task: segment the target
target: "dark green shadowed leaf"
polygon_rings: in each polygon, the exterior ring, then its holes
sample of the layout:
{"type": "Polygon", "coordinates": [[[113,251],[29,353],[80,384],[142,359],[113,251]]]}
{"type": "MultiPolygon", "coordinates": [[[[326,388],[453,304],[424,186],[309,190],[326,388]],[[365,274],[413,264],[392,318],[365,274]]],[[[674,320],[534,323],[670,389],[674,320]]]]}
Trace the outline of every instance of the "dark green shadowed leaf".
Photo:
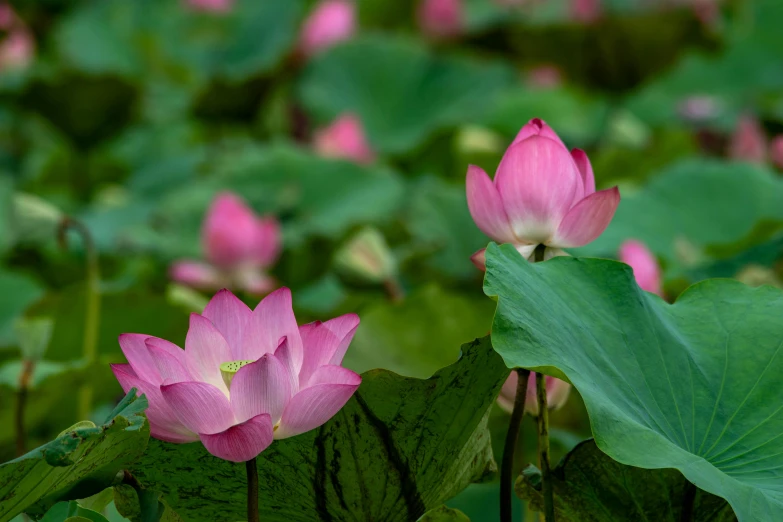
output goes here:
{"type": "Polygon", "coordinates": [[[458,510],[450,508],[446,506],[439,506],[441,507],[429,511],[416,522],[470,522],[470,519],[465,514],[458,510]]]}
{"type": "Polygon", "coordinates": [[[108,522],[107,518],[95,511],[84,507],[80,505],[74,500],[69,502],[59,502],[52,507],[39,522],[108,522]]]}
{"type": "Polygon", "coordinates": [[[610,260],[559,258],[540,264],[529,264],[510,245],[499,247],[493,244],[488,250],[485,294],[498,297],[498,304],[492,334],[493,345],[510,367],[540,368],[547,373],[562,373],[573,383],[585,401],[597,447],[619,462],[645,468],[677,468],[697,487],[727,499],[741,521],[783,520],[783,382],[778,378],[783,370],[783,291],[769,287],[751,288],[732,280],[709,280],[688,288],[673,305],[637,288],[630,267],[610,260]]]}
{"type": "MultiPolygon", "coordinates": [[[[689,484],[679,471],[671,469],[650,470],[624,465],[613,460],[599,450],[594,441],[590,440],[580,444],[565,457],[553,471],[553,484],[557,520],[561,522],[608,522],[623,521],[680,522],[686,488],[689,484]]],[[[725,500],[697,489],[691,522],[731,522],[737,519],[725,500]]],[[[543,511],[543,497],[541,491],[541,473],[535,467],[529,466],[517,480],[515,489],[518,496],[529,503],[535,511],[543,511]]]]}
{"type": "Polygon", "coordinates": [[[149,428],[143,413],[147,406],[147,400],[143,397],[137,398],[133,389],[110,415],[104,425],[96,427],[82,427],[64,432],[53,441],[32,451],[25,455],[0,466],[0,520],[7,520],[24,511],[31,515],[41,515],[57,501],[87,497],[102,490],[113,482],[118,471],[132,462],[144,451],[149,437],[149,428]]]}
{"type": "MultiPolygon", "coordinates": [[[[258,459],[261,516],[262,520],[297,522],[363,520],[408,522],[417,519],[429,509],[439,506],[472,482],[485,478],[495,467],[486,424],[488,412],[508,372],[485,338],[464,346],[464,355],[459,361],[426,380],[402,377],[384,370],[365,372],[360,390],[335,417],[322,427],[299,436],[274,442],[258,459]]],[[[162,491],[164,500],[187,521],[239,520],[245,516],[245,485],[244,466],[221,460],[208,454],[201,444],[176,445],[152,440],[144,457],[133,466],[133,473],[146,486],[162,491]]]]}

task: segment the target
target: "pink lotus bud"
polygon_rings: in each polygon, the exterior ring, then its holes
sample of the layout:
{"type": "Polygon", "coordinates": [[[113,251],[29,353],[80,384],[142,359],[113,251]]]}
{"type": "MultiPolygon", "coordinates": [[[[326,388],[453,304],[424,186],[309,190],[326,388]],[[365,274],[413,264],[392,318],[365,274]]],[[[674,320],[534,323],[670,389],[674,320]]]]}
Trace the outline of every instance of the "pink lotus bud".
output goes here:
{"type": "Polygon", "coordinates": [[[772,163],[779,169],[783,170],[783,134],[782,134],[775,137],[772,141],[770,148],[770,154],[772,163]]]}
{"type": "Polygon", "coordinates": [[[173,264],[170,270],[170,277],[176,281],[200,289],[214,289],[224,287],[241,288],[253,294],[265,293],[274,288],[274,281],[262,272],[272,266],[279,256],[281,248],[281,236],[278,221],[272,217],[258,218],[239,196],[226,192],[217,195],[207,213],[202,230],[202,240],[204,252],[208,263],[186,260],[179,261],[173,264]]]}
{"type": "Polygon", "coordinates": [[[602,11],[601,0],[571,0],[571,16],[574,21],[585,24],[593,23],[599,19],[602,15],[602,11]]]}
{"type": "Polygon", "coordinates": [[[298,326],[294,315],[290,289],[282,288],[266,296],[253,311],[226,289],[215,295],[201,314],[191,314],[184,350],[168,341],[142,334],[122,334],[118,342],[129,364],[112,364],[112,370],[126,394],[133,387],[148,398],[149,407],[146,413],[153,438],[175,443],[201,442],[210,453],[222,459],[240,463],[255,458],[276,439],[288,438],[317,428],[333,417],[347,402],[359,386],[362,377],[340,365],[359,323],[358,315],[348,314],[328,321],[298,326]]]}
{"type": "Polygon", "coordinates": [[[497,169],[494,181],[480,168],[472,165],[468,168],[466,186],[469,210],[478,228],[495,241],[514,244],[525,258],[529,258],[539,244],[546,246],[545,259],[564,253],[559,249],[586,245],[597,238],[605,229],[613,217],[620,200],[620,195],[617,187],[596,192],[592,167],[586,154],[578,149],[569,151],[554,131],[540,119],[533,119],[523,127],[504,155],[497,169]]]}
{"type": "Polygon", "coordinates": [[[367,141],[361,121],[356,115],[348,113],[341,116],[327,127],[316,132],[314,139],[315,150],[324,157],[345,158],[360,164],[372,163],[375,158],[375,154],[367,141]]]}
{"type": "Polygon", "coordinates": [[[325,0],[320,2],[304,23],[301,33],[299,47],[304,55],[309,56],[326,49],[337,43],[351,38],[356,31],[355,8],[353,1],[347,0],[325,0]]]}
{"type": "Polygon", "coordinates": [[[632,268],[637,283],[643,290],[663,296],[660,268],[655,257],[642,242],[634,240],[627,240],[621,246],[619,250],[619,257],[622,262],[628,265],[632,268]]]}
{"type": "Polygon", "coordinates": [[[463,17],[462,0],[420,0],[417,15],[418,22],[421,29],[425,34],[435,38],[450,37],[458,35],[463,30],[463,17]]]}
{"type": "Polygon", "coordinates": [[[0,30],[9,31],[16,22],[16,16],[13,10],[9,4],[4,1],[0,2],[0,30]]]}
{"type": "Polygon", "coordinates": [[[765,133],[758,119],[750,115],[744,115],[739,120],[736,128],[731,140],[729,151],[729,156],[733,159],[756,163],[762,163],[766,162],[767,154],[767,145],[765,133]]]}
{"type": "Polygon", "coordinates": [[[230,12],[232,9],[234,4],[234,0],[186,0],[186,4],[190,9],[198,11],[217,13],[223,13],[230,12]]]}
{"type": "Polygon", "coordinates": [[[33,58],[35,50],[35,44],[32,36],[26,28],[13,28],[0,43],[0,71],[8,69],[13,69],[26,67],[33,58]]]}
{"type": "MultiPolygon", "coordinates": [[[[547,400],[547,405],[550,410],[556,410],[562,407],[565,403],[570,392],[571,386],[569,383],[553,377],[546,376],[547,400]]],[[[510,413],[513,409],[518,381],[518,376],[516,371],[512,371],[502,388],[497,400],[499,406],[510,413]]],[[[527,391],[525,402],[525,412],[533,416],[537,416],[539,412],[536,389],[536,378],[535,373],[531,372],[528,382],[527,391]]]]}

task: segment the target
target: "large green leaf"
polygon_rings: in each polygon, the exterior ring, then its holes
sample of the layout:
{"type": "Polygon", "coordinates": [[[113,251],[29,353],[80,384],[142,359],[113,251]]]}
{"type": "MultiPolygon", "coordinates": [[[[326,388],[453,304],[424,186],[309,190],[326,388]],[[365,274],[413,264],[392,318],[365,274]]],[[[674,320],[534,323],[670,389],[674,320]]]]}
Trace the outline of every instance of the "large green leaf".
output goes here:
{"type": "Polygon", "coordinates": [[[418,145],[438,129],[464,123],[479,116],[502,89],[513,84],[513,74],[506,67],[496,64],[486,64],[461,58],[437,56],[430,53],[420,44],[412,40],[396,39],[374,35],[358,38],[332,49],[313,60],[305,71],[301,86],[301,94],[304,104],[325,123],[346,111],[357,113],[361,118],[373,146],[381,151],[398,153],[410,150],[418,145]]]}
{"type": "MultiPolygon", "coordinates": [[[[580,444],[565,457],[552,472],[553,486],[557,519],[562,522],[594,522],[637,521],[676,522],[683,520],[682,513],[687,488],[692,487],[678,471],[670,469],[649,470],[621,464],[613,460],[600,451],[593,441],[589,440],[580,444]]],[[[737,519],[725,500],[697,489],[692,508],[693,522],[731,522],[737,519]]],[[[541,475],[538,469],[530,465],[518,479],[515,488],[518,496],[530,502],[535,511],[543,511],[543,501],[541,475]]]]}
{"type": "Polygon", "coordinates": [[[499,301],[492,333],[493,345],[509,366],[533,368],[568,377],[583,397],[598,447],[618,462],[645,468],[677,468],[697,487],[727,499],[741,521],[783,520],[783,408],[783,385],[778,377],[783,369],[783,291],[769,287],[751,288],[732,280],[709,280],[690,287],[673,305],[639,289],[628,266],[608,260],[557,258],[541,264],[527,264],[511,246],[489,245],[485,292],[499,301]]]}
{"type": "MultiPolygon", "coordinates": [[[[426,380],[405,378],[384,370],[366,372],[358,392],[335,417],[322,427],[294,438],[277,441],[258,457],[261,516],[263,520],[301,522],[346,520],[411,521],[450,498],[473,481],[482,479],[494,466],[486,424],[488,411],[508,372],[485,339],[467,345],[462,359],[426,380]]],[[[144,457],[133,466],[133,472],[144,485],[157,488],[164,493],[164,500],[185,519],[191,521],[233,520],[243,518],[246,500],[244,466],[211,457],[200,444],[175,445],[152,440],[144,457]]]]}
{"type": "Polygon", "coordinates": [[[118,471],[132,462],[145,450],[149,436],[149,428],[143,413],[147,406],[146,397],[137,398],[133,389],[108,417],[104,425],[97,427],[84,427],[66,431],[51,442],[0,466],[0,520],[8,520],[18,513],[25,511],[32,515],[41,515],[57,501],[87,497],[102,490],[113,482],[118,471]]]}
{"type": "Polygon", "coordinates": [[[346,354],[344,365],[358,372],[379,368],[387,369],[403,375],[421,378],[429,377],[439,369],[456,361],[460,355],[459,346],[470,339],[486,335],[491,325],[493,309],[492,304],[478,295],[473,299],[432,285],[418,289],[399,303],[382,302],[363,311],[361,315],[362,320],[350,349],[346,354]]]}
{"type": "Polygon", "coordinates": [[[38,283],[26,276],[0,270],[0,347],[11,344],[14,340],[13,326],[16,319],[24,312],[26,308],[43,295],[43,290],[38,283]]]}
{"type": "Polygon", "coordinates": [[[783,181],[769,170],[749,164],[698,160],[691,160],[674,166],[658,174],[637,194],[624,194],[614,219],[604,234],[591,244],[578,250],[579,254],[613,256],[624,239],[635,238],[644,241],[650,249],[673,265],[689,263],[676,255],[684,243],[701,254],[730,252],[749,242],[759,242],[754,237],[754,232],[768,232],[783,227],[783,181]]]}

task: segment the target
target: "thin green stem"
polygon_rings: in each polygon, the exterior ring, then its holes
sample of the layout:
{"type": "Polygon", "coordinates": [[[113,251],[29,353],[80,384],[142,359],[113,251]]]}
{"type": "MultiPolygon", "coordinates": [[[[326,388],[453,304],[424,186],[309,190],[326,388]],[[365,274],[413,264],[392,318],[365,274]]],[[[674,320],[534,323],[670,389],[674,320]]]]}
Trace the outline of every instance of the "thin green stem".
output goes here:
{"type": "Polygon", "coordinates": [[[547,522],[554,522],[555,518],[554,513],[554,506],[553,491],[551,479],[551,469],[549,439],[549,421],[548,416],[549,412],[548,408],[546,386],[546,376],[540,373],[535,373],[538,409],[538,415],[537,419],[538,427],[538,444],[539,462],[542,473],[542,481],[544,501],[544,520],[547,522]]]}
{"type": "Polygon", "coordinates": [[[680,522],[691,522],[693,519],[693,514],[697,487],[688,481],[687,480],[683,497],[682,509],[680,518],[680,522]]]}
{"type": "Polygon", "coordinates": [[[259,508],[258,487],[258,476],[256,458],[246,461],[247,483],[247,518],[248,522],[260,522],[259,508]]]}
{"type": "Polygon", "coordinates": [[[500,522],[512,522],[512,505],[514,454],[517,444],[522,418],[524,414],[526,395],[530,371],[525,369],[516,369],[518,379],[513,409],[505,442],[501,467],[500,508],[500,522]]]}
{"type": "Polygon", "coordinates": [[[22,364],[22,369],[18,384],[17,397],[15,414],[16,440],[16,455],[21,456],[25,454],[26,443],[25,426],[25,413],[29,384],[34,368],[34,362],[26,358],[22,364]]]}
{"type": "MultiPolygon", "coordinates": [[[[100,315],[100,275],[97,251],[90,233],[86,226],[70,217],[65,217],[60,224],[58,236],[62,248],[67,248],[67,229],[72,229],[80,235],[86,255],[86,300],[85,321],[82,354],[82,358],[88,367],[94,364],[97,356],[97,344],[100,315]]],[[[79,418],[84,420],[88,419],[92,411],[93,391],[92,383],[88,381],[81,386],[79,393],[78,410],[79,418]]]]}

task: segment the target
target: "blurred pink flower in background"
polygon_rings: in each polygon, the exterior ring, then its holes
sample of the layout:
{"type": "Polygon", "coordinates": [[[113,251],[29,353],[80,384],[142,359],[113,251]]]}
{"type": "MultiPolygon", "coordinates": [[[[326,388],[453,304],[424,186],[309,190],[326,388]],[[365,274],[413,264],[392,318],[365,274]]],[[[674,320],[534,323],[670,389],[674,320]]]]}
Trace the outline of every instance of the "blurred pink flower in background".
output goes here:
{"type": "Polygon", "coordinates": [[[456,36],[463,30],[463,11],[462,0],[420,0],[417,11],[417,19],[420,29],[429,36],[437,38],[456,36]]]}
{"type": "Polygon", "coordinates": [[[571,0],[570,5],[570,11],[572,20],[581,23],[587,24],[597,21],[602,16],[603,12],[601,0],[571,0]]]}
{"type": "Polygon", "coordinates": [[[541,65],[528,70],[525,76],[526,82],[529,86],[542,89],[550,89],[558,87],[562,84],[563,80],[561,70],[555,65],[541,65]]]}
{"type": "Polygon", "coordinates": [[[294,315],[290,290],[282,288],[265,297],[253,311],[227,290],[222,290],[213,297],[201,315],[191,314],[184,350],[166,340],[141,334],[122,334],[118,341],[129,364],[112,364],[112,370],[126,394],[134,386],[139,394],[145,394],[149,402],[147,415],[152,437],[174,443],[200,441],[210,453],[222,459],[238,462],[254,459],[276,439],[288,438],[314,429],[325,423],[343,407],[361,383],[360,375],[340,365],[359,323],[358,315],[347,314],[323,323],[319,322],[298,326],[294,315]]]}
{"type": "Polygon", "coordinates": [[[356,19],[354,2],[350,0],[324,0],[319,3],[305,21],[300,34],[299,50],[307,57],[326,49],[337,43],[351,38],[356,30],[356,19]]]}
{"type": "Polygon", "coordinates": [[[779,169],[783,170],[783,134],[782,134],[775,137],[772,141],[770,145],[770,158],[773,164],[779,169]]]}
{"type": "Polygon", "coordinates": [[[627,240],[620,246],[618,259],[632,268],[637,284],[644,290],[658,295],[663,297],[662,281],[660,269],[657,260],[653,254],[642,242],[635,240],[627,240]]]}
{"type": "Polygon", "coordinates": [[[328,126],[317,131],[314,136],[314,146],[317,153],[325,157],[350,159],[360,164],[367,164],[374,161],[375,155],[368,142],[360,119],[355,114],[347,113],[342,115],[328,126]]]}
{"type": "Polygon", "coordinates": [[[275,281],[263,272],[272,266],[279,256],[281,248],[280,228],[276,218],[269,216],[259,219],[240,197],[228,192],[224,192],[217,195],[211,204],[202,227],[202,248],[207,262],[191,260],[181,260],[174,263],[170,270],[170,275],[173,280],[200,289],[216,289],[224,287],[241,289],[254,294],[263,294],[275,288],[275,281]]]}
{"type": "MultiPolygon", "coordinates": [[[[571,388],[570,384],[554,377],[546,376],[547,401],[548,409],[553,410],[561,408],[566,402],[570,392],[571,388]]],[[[509,413],[512,413],[518,381],[518,376],[516,371],[512,371],[510,375],[502,387],[497,400],[499,406],[509,413]]],[[[525,412],[533,416],[537,416],[539,414],[536,390],[536,374],[532,371],[528,380],[527,391],[525,401],[525,412]]]]}
{"type": "MultiPolygon", "coordinates": [[[[505,153],[498,167],[493,182],[482,168],[472,165],[468,168],[466,186],[468,206],[477,227],[496,242],[514,244],[522,256],[529,260],[539,243],[546,246],[545,259],[564,254],[560,249],[586,245],[596,239],[606,228],[614,215],[620,200],[619,190],[615,187],[596,192],[593,171],[587,155],[580,149],[568,150],[554,131],[541,119],[533,119],[523,127],[505,153]]],[[[479,266],[483,266],[483,250],[476,253],[471,260],[479,266]]]]}
{"type": "Polygon", "coordinates": [[[0,30],[6,34],[0,34],[0,70],[24,68],[31,62],[35,53],[35,42],[32,35],[21,19],[18,18],[9,3],[1,2],[0,7],[0,30]]]}
{"type": "Polygon", "coordinates": [[[695,122],[699,122],[715,118],[721,111],[721,103],[715,98],[708,95],[692,95],[680,101],[677,110],[681,117],[689,121],[695,122]]]}
{"type": "Polygon", "coordinates": [[[743,115],[739,119],[729,146],[729,156],[733,159],[746,161],[756,163],[765,163],[767,159],[767,139],[764,130],[756,117],[751,115],[743,115]]]}
{"type": "Polygon", "coordinates": [[[187,7],[188,7],[194,10],[217,13],[225,13],[231,11],[234,5],[234,0],[185,0],[187,7]]]}

